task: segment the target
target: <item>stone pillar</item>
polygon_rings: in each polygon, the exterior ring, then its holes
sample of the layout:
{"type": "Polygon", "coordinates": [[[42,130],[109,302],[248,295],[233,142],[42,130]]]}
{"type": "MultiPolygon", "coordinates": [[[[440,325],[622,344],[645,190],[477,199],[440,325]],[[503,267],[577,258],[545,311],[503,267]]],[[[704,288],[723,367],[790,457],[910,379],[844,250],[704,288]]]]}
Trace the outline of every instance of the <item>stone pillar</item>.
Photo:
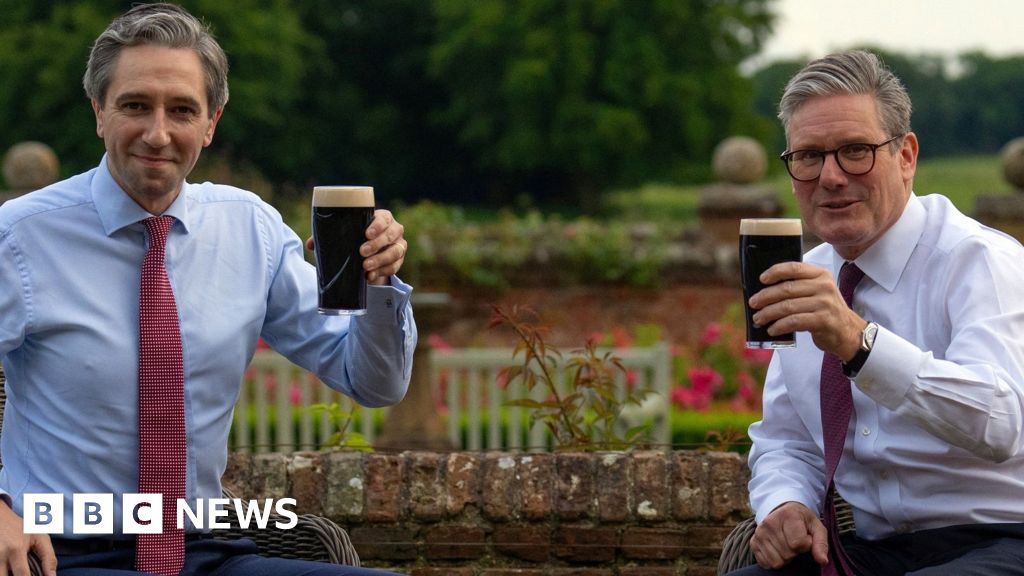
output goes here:
{"type": "Polygon", "coordinates": [[[39,142],[27,141],[16,144],[9,149],[3,158],[2,169],[6,190],[0,190],[0,203],[23,194],[46,186],[56,181],[59,175],[59,161],[54,151],[47,145],[39,142]]]}
{"type": "Polygon", "coordinates": [[[443,423],[435,405],[435,393],[429,357],[428,335],[443,328],[451,321],[452,311],[451,299],[448,294],[414,292],[412,302],[419,335],[419,339],[414,353],[412,377],[406,397],[399,403],[391,408],[374,447],[384,450],[415,450],[448,451],[453,449],[443,423]]]}
{"type": "Polygon", "coordinates": [[[1024,243],[1024,137],[1012,140],[1004,146],[1001,156],[1004,178],[1015,190],[1015,194],[979,194],[975,200],[975,218],[984,224],[1007,233],[1024,243]]]}
{"type": "Polygon", "coordinates": [[[780,217],[784,211],[775,190],[761,183],[767,167],[766,154],[762,145],[753,138],[738,136],[724,139],[714,150],[712,168],[717,181],[702,188],[698,211],[702,232],[716,244],[716,260],[721,270],[734,268],[737,258],[737,250],[740,218],[780,217]]]}

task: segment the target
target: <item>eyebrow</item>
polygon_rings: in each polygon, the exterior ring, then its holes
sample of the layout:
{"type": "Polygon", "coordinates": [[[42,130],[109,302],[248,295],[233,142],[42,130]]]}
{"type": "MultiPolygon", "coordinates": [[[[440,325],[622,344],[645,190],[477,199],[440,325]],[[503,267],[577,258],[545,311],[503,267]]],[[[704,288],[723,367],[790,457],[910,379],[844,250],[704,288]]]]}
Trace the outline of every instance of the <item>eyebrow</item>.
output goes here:
{"type": "MultiPolygon", "coordinates": [[[[149,95],[142,92],[127,92],[121,94],[114,100],[115,104],[122,103],[128,101],[134,101],[139,100],[148,102],[154,99],[149,95]]],[[[182,105],[182,104],[201,109],[201,104],[197,99],[190,97],[173,97],[168,100],[172,105],[182,105]]]]}

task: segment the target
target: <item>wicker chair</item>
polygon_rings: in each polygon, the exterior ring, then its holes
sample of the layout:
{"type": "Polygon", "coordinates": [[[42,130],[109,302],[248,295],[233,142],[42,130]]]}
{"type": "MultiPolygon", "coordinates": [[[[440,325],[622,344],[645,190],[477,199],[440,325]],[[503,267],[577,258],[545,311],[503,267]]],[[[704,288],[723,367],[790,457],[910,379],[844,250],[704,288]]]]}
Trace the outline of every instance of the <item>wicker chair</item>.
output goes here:
{"type": "MultiPolygon", "coordinates": [[[[229,529],[214,531],[214,537],[221,539],[249,538],[255,542],[262,556],[310,560],[355,566],[360,566],[360,559],[346,531],[329,519],[313,515],[299,515],[295,528],[284,530],[273,528],[275,521],[284,518],[272,513],[266,529],[255,528],[241,529],[233,515],[229,515],[231,525],[229,529]]],[[[5,380],[2,367],[0,367],[0,428],[3,421],[3,407],[6,399],[5,380]]],[[[30,555],[29,560],[32,576],[41,576],[43,572],[35,555],[30,555]]],[[[233,494],[226,490],[223,495],[227,498],[234,498],[233,494]]]]}
{"type": "MultiPolygon", "coordinates": [[[[724,543],[718,566],[718,574],[723,575],[735,570],[754,564],[756,561],[750,549],[750,541],[756,528],[755,518],[748,518],[737,525],[727,537],[724,543]]],[[[837,519],[840,535],[855,531],[855,527],[852,508],[837,492],[835,500],[837,519]]]]}

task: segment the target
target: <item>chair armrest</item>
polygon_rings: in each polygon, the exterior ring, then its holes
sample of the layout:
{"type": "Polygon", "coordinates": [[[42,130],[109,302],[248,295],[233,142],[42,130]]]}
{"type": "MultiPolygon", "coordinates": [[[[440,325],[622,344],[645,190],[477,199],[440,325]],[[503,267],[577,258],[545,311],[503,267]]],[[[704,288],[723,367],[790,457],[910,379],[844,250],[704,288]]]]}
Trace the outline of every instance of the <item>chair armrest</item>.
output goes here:
{"type": "MultiPolygon", "coordinates": [[[[330,519],[320,516],[308,514],[299,515],[295,526],[290,529],[280,529],[275,527],[276,522],[287,523],[290,519],[271,512],[266,529],[252,528],[242,529],[234,518],[229,529],[215,531],[214,536],[219,539],[233,539],[246,538],[255,542],[261,555],[266,556],[310,560],[360,567],[360,559],[346,531],[330,519]]],[[[229,491],[224,490],[225,498],[235,498],[229,491]]]]}
{"type": "Polygon", "coordinates": [[[750,549],[750,541],[757,526],[754,518],[752,517],[739,523],[726,538],[718,564],[718,574],[723,575],[735,570],[754,564],[756,561],[750,549]]]}

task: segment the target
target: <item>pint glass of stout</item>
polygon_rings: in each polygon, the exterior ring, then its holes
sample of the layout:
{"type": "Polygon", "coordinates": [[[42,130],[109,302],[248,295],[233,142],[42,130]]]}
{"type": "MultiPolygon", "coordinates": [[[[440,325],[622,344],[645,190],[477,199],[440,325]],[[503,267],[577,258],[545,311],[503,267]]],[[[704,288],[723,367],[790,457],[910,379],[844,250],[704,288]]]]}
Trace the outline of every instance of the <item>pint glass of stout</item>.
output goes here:
{"type": "Polygon", "coordinates": [[[363,267],[364,258],[359,253],[360,246],[366,242],[366,231],[374,216],[374,191],[372,187],[343,186],[318,186],[314,188],[312,206],[312,228],[319,292],[319,313],[329,315],[360,315],[365,313],[367,282],[363,267]]]}
{"type": "Polygon", "coordinates": [[[752,317],[754,312],[747,303],[749,298],[765,287],[759,280],[760,275],[774,264],[786,261],[800,261],[802,257],[802,228],[800,219],[769,218],[765,219],[742,219],[740,225],[740,239],[739,252],[746,324],[746,346],[750,348],[769,349],[794,347],[796,343],[795,333],[770,336],[767,331],[767,326],[755,326],[752,317]]]}

